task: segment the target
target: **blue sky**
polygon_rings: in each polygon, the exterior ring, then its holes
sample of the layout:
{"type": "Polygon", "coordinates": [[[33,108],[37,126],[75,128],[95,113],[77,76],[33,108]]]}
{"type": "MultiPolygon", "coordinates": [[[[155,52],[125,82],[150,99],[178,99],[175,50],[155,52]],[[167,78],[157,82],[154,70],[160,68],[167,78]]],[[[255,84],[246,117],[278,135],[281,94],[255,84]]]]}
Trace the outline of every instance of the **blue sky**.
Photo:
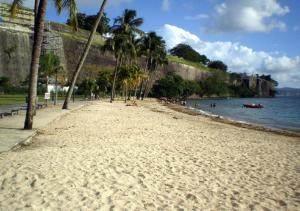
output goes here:
{"type": "MultiPolygon", "coordinates": [[[[300,36],[300,0],[107,0],[110,2],[106,10],[107,16],[113,20],[116,16],[121,15],[125,8],[134,9],[138,11],[138,16],[144,18],[145,22],[141,28],[145,31],[155,31],[165,38],[169,48],[181,42],[187,43],[196,49],[199,53],[207,55],[212,60],[218,59],[224,61],[229,67],[229,71],[265,74],[271,74],[275,79],[279,81],[279,86],[283,87],[287,86],[300,88],[300,44],[299,40],[300,36]]],[[[98,0],[78,0],[78,7],[79,11],[89,14],[96,14],[102,1],[98,0]]],[[[47,12],[47,19],[64,23],[67,17],[67,12],[58,17],[50,0],[47,12]]],[[[27,0],[27,4],[32,5],[33,0],[27,0]]]]}

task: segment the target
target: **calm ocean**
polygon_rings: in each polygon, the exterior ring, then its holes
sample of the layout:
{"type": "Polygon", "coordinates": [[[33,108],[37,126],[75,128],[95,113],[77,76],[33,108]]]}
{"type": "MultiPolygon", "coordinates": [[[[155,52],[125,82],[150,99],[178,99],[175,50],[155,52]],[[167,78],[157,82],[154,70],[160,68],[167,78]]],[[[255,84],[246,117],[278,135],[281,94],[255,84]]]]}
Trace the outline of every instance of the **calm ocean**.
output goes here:
{"type": "Polygon", "coordinates": [[[271,128],[294,130],[300,131],[300,97],[277,97],[275,98],[246,98],[234,99],[194,100],[190,100],[187,102],[187,106],[202,110],[207,113],[221,116],[232,120],[245,122],[263,126],[271,128]],[[243,108],[242,105],[249,103],[260,103],[265,107],[262,109],[255,109],[243,108]],[[210,105],[213,103],[217,104],[215,108],[211,108],[210,105]]]}

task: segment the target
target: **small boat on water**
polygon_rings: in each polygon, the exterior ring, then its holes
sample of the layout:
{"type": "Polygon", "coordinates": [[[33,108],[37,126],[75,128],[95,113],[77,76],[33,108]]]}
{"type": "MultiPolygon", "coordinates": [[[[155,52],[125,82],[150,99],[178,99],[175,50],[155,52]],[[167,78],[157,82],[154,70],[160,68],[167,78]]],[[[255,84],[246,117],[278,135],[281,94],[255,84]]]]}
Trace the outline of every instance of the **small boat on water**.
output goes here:
{"type": "Polygon", "coordinates": [[[261,109],[259,108],[263,108],[265,107],[261,104],[243,104],[243,107],[248,108],[256,108],[261,109]]]}

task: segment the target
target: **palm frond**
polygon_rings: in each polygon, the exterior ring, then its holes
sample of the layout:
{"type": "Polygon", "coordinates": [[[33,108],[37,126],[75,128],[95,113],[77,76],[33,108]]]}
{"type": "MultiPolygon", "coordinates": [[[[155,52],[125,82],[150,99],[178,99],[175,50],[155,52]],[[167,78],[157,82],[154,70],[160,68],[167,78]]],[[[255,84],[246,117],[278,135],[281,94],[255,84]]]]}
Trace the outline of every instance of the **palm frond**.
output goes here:
{"type": "Polygon", "coordinates": [[[60,15],[63,10],[67,10],[69,11],[69,15],[70,23],[73,28],[74,31],[77,31],[78,29],[77,10],[77,5],[76,0],[54,0],[55,7],[57,11],[58,15],[59,13],[60,15]]]}
{"type": "Polygon", "coordinates": [[[11,17],[14,18],[15,18],[19,11],[19,9],[23,7],[23,0],[13,0],[13,3],[11,4],[10,13],[11,17]]]}

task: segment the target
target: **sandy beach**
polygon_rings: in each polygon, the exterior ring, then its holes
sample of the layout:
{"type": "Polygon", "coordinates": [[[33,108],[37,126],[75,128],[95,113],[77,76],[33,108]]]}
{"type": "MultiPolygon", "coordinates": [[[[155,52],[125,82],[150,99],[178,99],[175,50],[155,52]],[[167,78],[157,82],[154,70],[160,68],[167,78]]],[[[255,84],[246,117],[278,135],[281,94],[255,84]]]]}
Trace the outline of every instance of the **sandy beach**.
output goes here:
{"type": "Polygon", "coordinates": [[[51,123],[34,137],[31,144],[12,151],[0,154],[0,210],[296,210],[300,210],[300,137],[291,137],[229,125],[200,116],[194,116],[174,111],[154,101],[148,101],[137,107],[127,106],[120,102],[114,103],[98,102],[68,114],[62,119],[51,123]]]}

